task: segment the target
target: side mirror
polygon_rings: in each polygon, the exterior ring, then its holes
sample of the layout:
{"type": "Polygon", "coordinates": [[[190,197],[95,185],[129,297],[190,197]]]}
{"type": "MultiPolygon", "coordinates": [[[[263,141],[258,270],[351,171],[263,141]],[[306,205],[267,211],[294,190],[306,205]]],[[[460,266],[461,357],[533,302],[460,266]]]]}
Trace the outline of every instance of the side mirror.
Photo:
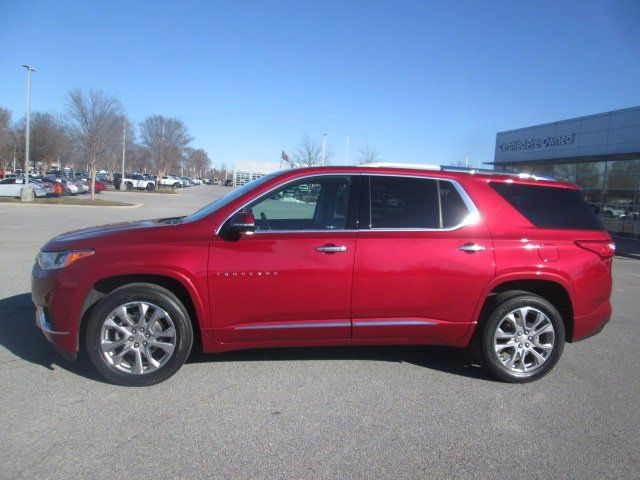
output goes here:
{"type": "Polygon", "coordinates": [[[228,231],[232,232],[239,235],[249,235],[253,234],[256,228],[255,221],[253,214],[248,212],[237,212],[230,218],[227,224],[228,231]]]}

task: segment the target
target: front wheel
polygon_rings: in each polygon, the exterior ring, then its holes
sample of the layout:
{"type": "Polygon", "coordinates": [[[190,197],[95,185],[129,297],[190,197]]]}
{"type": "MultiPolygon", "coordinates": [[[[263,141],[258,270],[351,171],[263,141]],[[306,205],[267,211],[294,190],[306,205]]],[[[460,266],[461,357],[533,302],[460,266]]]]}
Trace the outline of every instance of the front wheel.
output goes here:
{"type": "Polygon", "coordinates": [[[115,290],[102,299],[88,319],[85,338],[85,342],[89,358],[98,371],[111,382],[126,386],[147,386],[162,382],[175,373],[185,362],[189,354],[193,340],[193,332],[187,312],[178,298],[169,291],[156,285],[139,283],[126,285],[115,290]]]}
{"type": "Polygon", "coordinates": [[[151,183],[147,184],[146,189],[149,191],[151,191],[155,190],[155,185],[156,184],[151,183]]]}
{"type": "Polygon", "coordinates": [[[480,355],[483,365],[495,376],[504,381],[515,383],[521,383],[533,381],[547,374],[557,363],[562,353],[565,339],[565,330],[561,315],[553,305],[543,298],[532,294],[524,294],[511,297],[499,302],[484,325],[479,337],[480,355]]]}

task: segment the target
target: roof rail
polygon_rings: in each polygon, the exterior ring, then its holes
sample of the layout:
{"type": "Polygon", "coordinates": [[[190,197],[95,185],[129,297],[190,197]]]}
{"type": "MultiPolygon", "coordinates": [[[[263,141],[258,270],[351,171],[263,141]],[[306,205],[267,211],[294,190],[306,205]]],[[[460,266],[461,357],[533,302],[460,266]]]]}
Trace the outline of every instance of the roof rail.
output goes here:
{"type": "Polygon", "coordinates": [[[505,172],[488,169],[475,168],[452,166],[444,166],[440,169],[443,171],[459,172],[463,173],[476,174],[491,175],[500,176],[517,177],[521,179],[541,180],[550,181],[559,181],[552,177],[541,176],[528,173],[505,172]]]}
{"type": "Polygon", "coordinates": [[[407,168],[414,169],[435,170],[439,171],[443,169],[440,165],[424,164],[395,163],[391,162],[373,162],[371,163],[358,164],[357,166],[362,167],[374,167],[381,168],[385,167],[390,168],[407,168]]]}
{"type": "Polygon", "coordinates": [[[541,176],[527,173],[503,172],[490,169],[465,167],[459,166],[447,166],[424,164],[394,163],[392,162],[374,162],[356,165],[359,167],[396,168],[418,169],[451,172],[467,173],[472,175],[477,174],[488,175],[492,175],[504,177],[516,177],[522,179],[554,181],[559,181],[552,177],[541,176]]]}

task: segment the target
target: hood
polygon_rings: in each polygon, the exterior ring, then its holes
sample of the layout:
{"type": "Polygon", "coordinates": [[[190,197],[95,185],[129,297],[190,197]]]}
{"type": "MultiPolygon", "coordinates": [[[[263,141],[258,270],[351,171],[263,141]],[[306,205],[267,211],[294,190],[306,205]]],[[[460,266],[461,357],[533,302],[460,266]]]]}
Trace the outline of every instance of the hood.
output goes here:
{"type": "Polygon", "coordinates": [[[59,251],[67,249],[85,248],[92,245],[97,242],[113,242],[115,236],[126,234],[153,228],[164,228],[174,226],[182,217],[169,218],[146,220],[111,224],[67,232],[55,237],[42,247],[42,251],[59,251]]]}

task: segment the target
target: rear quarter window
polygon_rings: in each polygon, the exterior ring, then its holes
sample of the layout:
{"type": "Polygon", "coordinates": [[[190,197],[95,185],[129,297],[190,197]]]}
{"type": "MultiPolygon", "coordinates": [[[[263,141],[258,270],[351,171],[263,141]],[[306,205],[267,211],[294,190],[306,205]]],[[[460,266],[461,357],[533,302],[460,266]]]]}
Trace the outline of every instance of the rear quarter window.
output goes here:
{"type": "Polygon", "coordinates": [[[580,190],[544,186],[530,185],[511,183],[491,182],[490,186],[502,197],[532,223],[537,227],[546,228],[593,230],[602,230],[603,226],[600,220],[582,198],[580,190]]]}

